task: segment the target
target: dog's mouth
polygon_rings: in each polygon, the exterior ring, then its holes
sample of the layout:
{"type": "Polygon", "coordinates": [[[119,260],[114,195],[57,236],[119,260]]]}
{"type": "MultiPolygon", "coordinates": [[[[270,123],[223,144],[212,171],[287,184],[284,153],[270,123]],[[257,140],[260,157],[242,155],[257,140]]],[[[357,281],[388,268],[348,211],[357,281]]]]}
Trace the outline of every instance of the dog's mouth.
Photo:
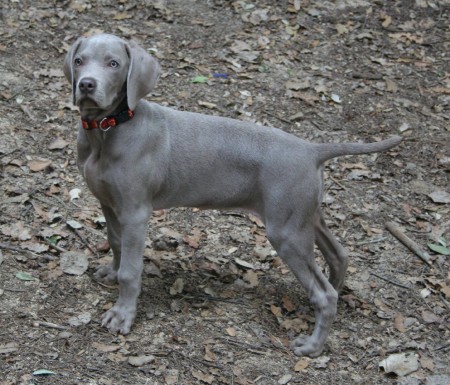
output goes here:
{"type": "Polygon", "coordinates": [[[103,110],[103,108],[94,100],[88,96],[86,96],[77,100],[77,106],[79,107],[81,116],[83,120],[93,120],[95,119],[102,114],[103,110]]]}

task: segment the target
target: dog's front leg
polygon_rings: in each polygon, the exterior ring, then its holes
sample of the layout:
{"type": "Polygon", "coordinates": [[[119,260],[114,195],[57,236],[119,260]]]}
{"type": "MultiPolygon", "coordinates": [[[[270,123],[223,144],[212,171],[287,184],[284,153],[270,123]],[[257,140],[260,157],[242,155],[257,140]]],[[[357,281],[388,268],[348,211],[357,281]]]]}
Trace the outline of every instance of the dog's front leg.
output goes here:
{"type": "Polygon", "coordinates": [[[147,233],[148,220],[151,212],[148,208],[133,211],[123,211],[127,213],[122,217],[118,216],[120,225],[121,239],[120,266],[117,272],[117,278],[119,285],[119,296],[117,302],[111,309],[106,312],[102,319],[102,326],[106,326],[109,330],[115,333],[128,334],[136,316],[137,302],[141,287],[143,264],[143,255],[147,233]]]}
{"type": "Polygon", "coordinates": [[[102,210],[106,220],[108,241],[113,253],[113,261],[109,264],[99,266],[94,275],[98,280],[106,284],[113,284],[117,282],[117,276],[120,265],[121,255],[121,229],[119,221],[113,209],[102,204],[102,210]]]}

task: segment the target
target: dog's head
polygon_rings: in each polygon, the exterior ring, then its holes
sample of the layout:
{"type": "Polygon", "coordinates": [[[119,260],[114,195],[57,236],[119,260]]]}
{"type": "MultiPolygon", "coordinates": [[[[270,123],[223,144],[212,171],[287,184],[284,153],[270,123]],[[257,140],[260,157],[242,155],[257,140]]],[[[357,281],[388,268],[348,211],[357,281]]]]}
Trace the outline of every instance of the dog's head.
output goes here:
{"type": "Polygon", "coordinates": [[[97,119],[104,115],[111,114],[126,98],[129,109],[134,110],[139,100],[153,90],[159,77],[160,67],[156,59],[135,43],[126,41],[113,35],[105,34],[100,34],[89,37],[81,37],[70,48],[65,58],[64,65],[64,72],[66,77],[71,83],[72,87],[73,103],[79,107],[83,119],[97,119]]]}

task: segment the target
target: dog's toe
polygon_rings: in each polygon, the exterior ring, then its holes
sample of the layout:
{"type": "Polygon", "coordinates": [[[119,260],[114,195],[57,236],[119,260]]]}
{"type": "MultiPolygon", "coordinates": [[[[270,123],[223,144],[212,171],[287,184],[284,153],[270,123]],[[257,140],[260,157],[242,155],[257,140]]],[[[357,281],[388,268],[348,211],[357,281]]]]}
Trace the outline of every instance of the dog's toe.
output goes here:
{"type": "Polygon", "coordinates": [[[101,282],[107,284],[113,284],[117,283],[117,271],[115,270],[111,264],[107,265],[103,265],[98,267],[96,272],[94,274],[95,278],[101,282]]]}
{"type": "Polygon", "coordinates": [[[114,306],[114,307],[107,311],[104,315],[101,322],[102,326],[108,328],[111,332],[115,333],[119,333],[125,335],[129,333],[135,317],[135,312],[129,309],[125,309],[118,306],[114,306]]]}
{"type": "Polygon", "coordinates": [[[316,357],[320,355],[324,349],[324,345],[321,344],[312,337],[298,337],[291,343],[291,347],[295,355],[299,356],[303,356],[316,357]]]}

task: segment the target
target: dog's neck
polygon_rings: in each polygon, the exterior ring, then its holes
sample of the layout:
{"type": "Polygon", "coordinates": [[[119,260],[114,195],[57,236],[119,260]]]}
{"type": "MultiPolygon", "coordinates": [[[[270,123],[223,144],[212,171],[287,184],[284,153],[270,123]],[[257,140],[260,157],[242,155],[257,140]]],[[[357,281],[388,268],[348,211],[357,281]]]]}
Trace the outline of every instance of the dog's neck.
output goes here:
{"type": "Polygon", "coordinates": [[[81,119],[82,127],[86,130],[99,129],[103,131],[108,131],[112,127],[114,127],[129,120],[133,118],[134,112],[128,108],[127,99],[125,96],[118,104],[117,107],[111,109],[101,114],[99,118],[95,119],[81,119]]]}

